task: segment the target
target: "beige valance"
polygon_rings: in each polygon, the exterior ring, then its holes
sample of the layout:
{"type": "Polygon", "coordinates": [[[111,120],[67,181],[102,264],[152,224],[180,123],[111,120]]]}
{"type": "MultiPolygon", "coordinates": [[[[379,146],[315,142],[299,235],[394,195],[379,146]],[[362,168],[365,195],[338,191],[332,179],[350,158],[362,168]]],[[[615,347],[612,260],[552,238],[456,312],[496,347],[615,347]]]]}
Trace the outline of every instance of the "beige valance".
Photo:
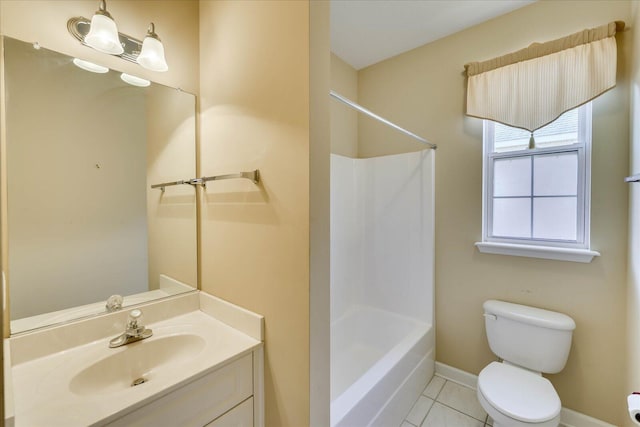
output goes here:
{"type": "Polygon", "coordinates": [[[525,49],[483,62],[476,62],[465,65],[468,78],[467,103],[467,115],[500,122],[511,126],[533,131],[553,121],[563,113],[587,102],[615,86],[617,50],[614,34],[624,28],[624,22],[616,21],[599,27],[582,31],[560,39],[544,43],[535,43],[525,49]]]}

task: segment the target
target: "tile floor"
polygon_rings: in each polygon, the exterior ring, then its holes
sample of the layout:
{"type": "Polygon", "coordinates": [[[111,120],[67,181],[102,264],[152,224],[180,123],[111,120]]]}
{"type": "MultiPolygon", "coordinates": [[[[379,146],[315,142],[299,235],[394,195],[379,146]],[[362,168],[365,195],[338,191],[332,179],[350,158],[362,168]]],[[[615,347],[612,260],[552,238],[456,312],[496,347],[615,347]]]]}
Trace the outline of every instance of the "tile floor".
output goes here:
{"type": "Polygon", "coordinates": [[[476,390],[445,379],[435,375],[416,402],[400,427],[481,427],[492,426],[492,421],[480,405],[476,396],[476,390]]]}

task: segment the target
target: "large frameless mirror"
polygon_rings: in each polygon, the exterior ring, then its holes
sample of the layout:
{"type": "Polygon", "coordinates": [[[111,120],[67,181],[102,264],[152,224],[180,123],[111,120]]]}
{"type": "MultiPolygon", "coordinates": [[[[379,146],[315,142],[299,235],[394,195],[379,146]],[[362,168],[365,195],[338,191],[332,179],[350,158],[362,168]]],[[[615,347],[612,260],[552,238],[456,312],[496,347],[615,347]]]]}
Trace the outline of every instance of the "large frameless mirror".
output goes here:
{"type": "Polygon", "coordinates": [[[195,96],[172,88],[149,82],[128,78],[121,73],[99,67],[95,70],[71,57],[4,36],[5,130],[3,172],[3,232],[4,275],[8,285],[11,332],[15,333],[100,313],[118,308],[118,298],[113,298],[108,308],[106,302],[112,294],[124,296],[123,307],[192,290],[197,286],[196,191],[191,184],[151,189],[154,184],[195,178],[195,96]]]}

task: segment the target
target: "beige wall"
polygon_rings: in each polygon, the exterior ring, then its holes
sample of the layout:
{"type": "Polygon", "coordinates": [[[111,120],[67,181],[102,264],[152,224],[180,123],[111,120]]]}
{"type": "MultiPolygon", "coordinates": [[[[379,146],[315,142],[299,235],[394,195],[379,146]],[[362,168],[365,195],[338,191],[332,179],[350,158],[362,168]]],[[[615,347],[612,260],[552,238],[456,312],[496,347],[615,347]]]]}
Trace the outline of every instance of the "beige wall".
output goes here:
{"type": "Polygon", "coordinates": [[[310,6],[308,2],[270,1],[200,1],[201,116],[200,173],[206,175],[260,169],[262,181],[259,185],[240,180],[211,182],[203,193],[201,208],[201,290],[265,315],[265,370],[266,426],[303,426],[309,424],[310,412],[309,388],[310,266],[309,262],[310,240],[310,112],[309,37],[310,6]]]}
{"type": "MultiPolygon", "coordinates": [[[[331,153],[353,158],[357,158],[358,154],[358,112],[348,107],[339,101],[332,99],[330,105],[331,135],[331,153]]],[[[331,89],[355,102],[358,102],[358,74],[356,70],[336,55],[332,53],[330,59],[330,81],[331,89]]]]}
{"type": "MultiPolygon", "coordinates": [[[[593,101],[592,247],[603,255],[588,264],[483,254],[478,253],[473,243],[481,239],[482,121],[464,116],[465,86],[463,67],[466,62],[488,59],[525,47],[535,41],[546,41],[617,19],[630,21],[630,3],[626,1],[542,1],[362,70],[358,74],[358,97],[361,104],[438,144],[436,167],[436,294],[437,360],[475,374],[494,358],[487,345],[482,316],[482,302],[495,298],[566,312],[578,323],[570,356],[564,372],[550,377],[566,407],[620,426],[626,418],[624,370],[615,368],[623,365],[625,358],[627,223],[627,185],[622,182],[628,170],[628,93],[630,32],[618,34],[619,52],[618,87],[593,101]]],[[[422,149],[419,144],[396,138],[394,131],[376,128],[361,119],[359,129],[359,155],[365,157],[422,149]]]]}
{"type": "MultiPolygon", "coordinates": [[[[640,391],[640,333],[640,183],[629,184],[629,248],[627,306],[627,339],[628,347],[627,351],[626,392],[640,391]]],[[[630,163],[629,174],[640,174],[640,30],[640,8],[637,2],[632,3],[632,19],[629,24],[632,29],[632,64],[630,88],[631,121],[630,126],[631,131],[630,140],[630,163]]],[[[625,425],[629,427],[633,425],[629,417],[625,417],[625,425]]]]}

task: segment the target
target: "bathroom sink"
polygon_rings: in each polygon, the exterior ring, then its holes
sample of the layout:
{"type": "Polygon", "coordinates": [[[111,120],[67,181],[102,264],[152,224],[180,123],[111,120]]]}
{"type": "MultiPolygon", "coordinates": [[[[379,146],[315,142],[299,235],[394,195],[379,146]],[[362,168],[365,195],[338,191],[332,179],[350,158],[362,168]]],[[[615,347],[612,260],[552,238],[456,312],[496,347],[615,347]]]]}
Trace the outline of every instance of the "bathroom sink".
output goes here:
{"type": "MultiPolygon", "coordinates": [[[[263,345],[260,340],[232,326],[237,324],[262,337],[262,317],[237,309],[222,301],[202,294],[186,294],[140,307],[150,321],[144,325],[154,331],[151,337],[115,348],[109,348],[110,340],[124,331],[129,313],[118,312],[12,337],[5,348],[10,350],[14,427],[48,427],[54,426],[79,427],[110,425],[148,407],[162,410],[181,407],[182,403],[166,405],[166,397],[201,385],[205,379],[245,359],[263,345]]],[[[221,389],[215,395],[223,400],[237,388],[234,383],[221,389]]],[[[194,423],[173,422],[172,425],[205,425],[204,419],[194,423]]],[[[187,411],[182,414],[186,417],[198,416],[187,411]]],[[[166,425],[162,421],[143,425],[166,425]]],[[[198,396],[207,399],[209,395],[198,392],[198,396]]]]}
{"type": "Polygon", "coordinates": [[[107,356],[86,367],[75,375],[71,380],[69,386],[70,391],[77,395],[106,394],[121,391],[153,381],[156,376],[161,375],[163,371],[171,370],[197,357],[205,349],[206,342],[201,336],[187,333],[164,336],[136,342],[113,350],[113,354],[107,356]]]}

